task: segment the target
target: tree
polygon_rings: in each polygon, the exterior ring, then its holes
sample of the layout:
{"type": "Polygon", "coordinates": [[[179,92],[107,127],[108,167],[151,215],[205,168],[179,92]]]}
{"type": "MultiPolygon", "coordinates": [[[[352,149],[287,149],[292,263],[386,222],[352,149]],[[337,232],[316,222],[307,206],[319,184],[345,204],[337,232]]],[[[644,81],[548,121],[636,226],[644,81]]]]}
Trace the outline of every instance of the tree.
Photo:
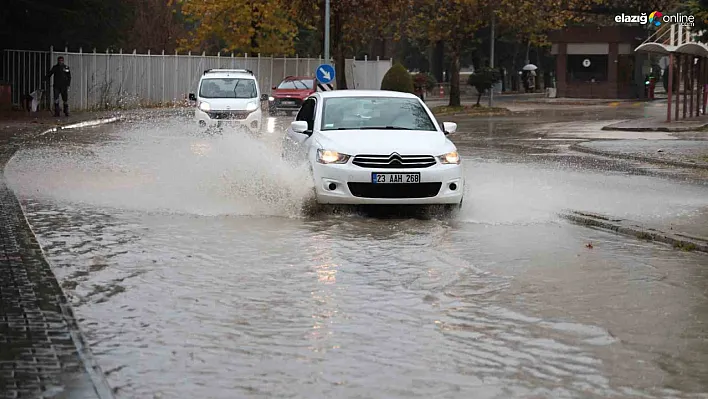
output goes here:
{"type": "Polygon", "coordinates": [[[186,37],[184,22],[177,4],[171,4],[163,0],[126,0],[125,3],[131,8],[130,19],[132,23],[132,29],[128,29],[121,41],[124,48],[133,49],[144,52],[149,49],[156,50],[164,50],[169,53],[175,50],[178,42],[186,37]]]}
{"type": "MultiPolygon", "coordinates": [[[[408,0],[339,0],[330,2],[330,45],[335,64],[337,84],[337,89],[346,89],[345,60],[347,55],[356,53],[356,50],[376,39],[383,38],[390,30],[394,30],[401,18],[401,10],[408,0]]],[[[293,0],[288,3],[292,18],[324,32],[324,18],[325,4],[324,0],[319,0],[315,3],[311,0],[293,0]]]]}
{"type": "Polygon", "coordinates": [[[468,84],[474,87],[478,91],[478,96],[476,106],[480,106],[481,97],[484,92],[491,89],[495,83],[501,79],[501,75],[498,69],[493,69],[488,67],[484,67],[477,70],[468,77],[468,84]]]}
{"type": "Polygon", "coordinates": [[[398,91],[398,92],[413,93],[414,91],[413,81],[411,76],[404,66],[399,63],[397,63],[391,67],[384,76],[381,85],[381,90],[398,91]]]}
{"type": "Polygon", "coordinates": [[[479,15],[486,15],[482,12],[485,7],[484,0],[461,0],[440,2],[436,0],[409,0],[409,8],[416,11],[408,20],[408,35],[414,38],[426,38],[433,43],[440,41],[444,42],[449,46],[451,60],[450,81],[450,95],[449,106],[460,106],[460,58],[464,45],[474,39],[477,31],[486,21],[479,15]]]}
{"type": "Polygon", "coordinates": [[[294,39],[297,33],[297,27],[285,10],[284,3],[279,0],[168,0],[172,3],[176,1],[187,21],[193,24],[193,28],[184,40],[180,41],[180,50],[187,50],[235,52],[243,53],[292,54],[294,47],[294,39]]]}

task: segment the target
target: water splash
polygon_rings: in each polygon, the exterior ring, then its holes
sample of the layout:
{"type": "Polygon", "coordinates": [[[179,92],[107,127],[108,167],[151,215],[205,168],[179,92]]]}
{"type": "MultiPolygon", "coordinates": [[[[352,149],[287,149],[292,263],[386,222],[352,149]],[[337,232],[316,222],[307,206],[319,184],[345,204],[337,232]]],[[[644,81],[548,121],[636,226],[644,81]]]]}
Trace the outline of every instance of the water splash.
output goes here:
{"type": "Polygon", "coordinates": [[[20,151],[7,166],[6,174],[12,187],[23,197],[47,197],[58,201],[132,210],[213,215],[296,216],[313,188],[307,168],[295,168],[281,160],[279,142],[273,133],[266,139],[253,137],[227,129],[220,135],[199,135],[193,125],[162,121],[158,122],[113,126],[119,140],[95,145],[76,147],[68,143],[55,143],[51,146],[20,151]]]}

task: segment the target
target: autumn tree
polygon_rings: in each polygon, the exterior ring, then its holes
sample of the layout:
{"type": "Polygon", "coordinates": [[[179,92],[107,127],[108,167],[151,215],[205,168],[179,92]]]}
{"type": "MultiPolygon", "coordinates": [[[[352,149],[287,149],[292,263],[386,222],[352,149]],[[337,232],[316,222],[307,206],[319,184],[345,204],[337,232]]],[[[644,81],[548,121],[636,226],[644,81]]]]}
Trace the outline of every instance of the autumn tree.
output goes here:
{"type": "MultiPolygon", "coordinates": [[[[395,31],[401,20],[401,11],[408,0],[339,0],[330,2],[330,42],[331,54],[335,64],[337,89],[347,89],[345,69],[345,61],[347,56],[354,53],[374,40],[382,38],[387,32],[395,31]]],[[[325,0],[293,0],[288,3],[292,18],[320,32],[323,40],[325,0]]]]}
{"type": "Polygon", "coordinates": [[[297,27],[288,14],[285,5],[285,1],[277,0],[168,0],[178,4],[187,21],[193,25],[186,38],[180,41],[181,50],[219,51],[228,52],[278,54],[291,55],[294,48],[294,40],[297,33],[297,27]]]}
{"type": "Polygon", "coordinates": [[[408,0],[410,9],[416,12],[408,18],[407,31],[411,37],[426,39],[433,43],[440,41],[445,42],[449,48],[451,61],[450,76],[450,95],[449,106],[460,106],[460,59],[464,45],[473,40],[477,33],[478,29],[487,23],[486,18],[480,18],[486,8],[486,2],[482,0],[461,0],[440,2],[436,0],[408,0]]]}
{"type": "Polygon", "coordinates": [[[169,53],[174,51],[179,41],[185,38],[186,34],[185,26],[176,3],[171,4],[164,0],[124,0],[124,4],[130,8],[129,20],[131,21],[130,25],[120,43],[127,49],[135,49],[140,52],[144,52],[150,49],[155,50],[164,50],[169,53]]]}

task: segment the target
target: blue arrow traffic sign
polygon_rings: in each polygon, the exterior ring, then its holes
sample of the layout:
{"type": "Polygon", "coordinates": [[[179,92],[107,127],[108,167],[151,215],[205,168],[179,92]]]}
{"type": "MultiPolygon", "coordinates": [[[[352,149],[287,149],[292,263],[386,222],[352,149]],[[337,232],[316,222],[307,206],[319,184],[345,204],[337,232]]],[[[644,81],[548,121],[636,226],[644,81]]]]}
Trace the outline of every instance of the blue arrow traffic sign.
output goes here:
{"type": "Polygon", "coordinates": [[[319,82],[325,84],[332,82],[335,78],[335,71],[334,67],[328,64],[323,64],[318,66],[316,70],[316,77],[319,82]]]}

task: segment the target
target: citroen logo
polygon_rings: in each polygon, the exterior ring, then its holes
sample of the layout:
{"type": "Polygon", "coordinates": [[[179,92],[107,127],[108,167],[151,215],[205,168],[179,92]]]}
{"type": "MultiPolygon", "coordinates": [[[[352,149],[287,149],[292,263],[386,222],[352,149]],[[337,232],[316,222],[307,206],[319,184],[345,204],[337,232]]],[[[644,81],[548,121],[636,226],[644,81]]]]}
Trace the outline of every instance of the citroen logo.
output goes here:
{"type": "Polygon", "coordinates": [[[402,159],[400,155],[398,153],[394,152],[389,157],[389,164],[398,163],[398,164],[402,164],[402,159]]]}

